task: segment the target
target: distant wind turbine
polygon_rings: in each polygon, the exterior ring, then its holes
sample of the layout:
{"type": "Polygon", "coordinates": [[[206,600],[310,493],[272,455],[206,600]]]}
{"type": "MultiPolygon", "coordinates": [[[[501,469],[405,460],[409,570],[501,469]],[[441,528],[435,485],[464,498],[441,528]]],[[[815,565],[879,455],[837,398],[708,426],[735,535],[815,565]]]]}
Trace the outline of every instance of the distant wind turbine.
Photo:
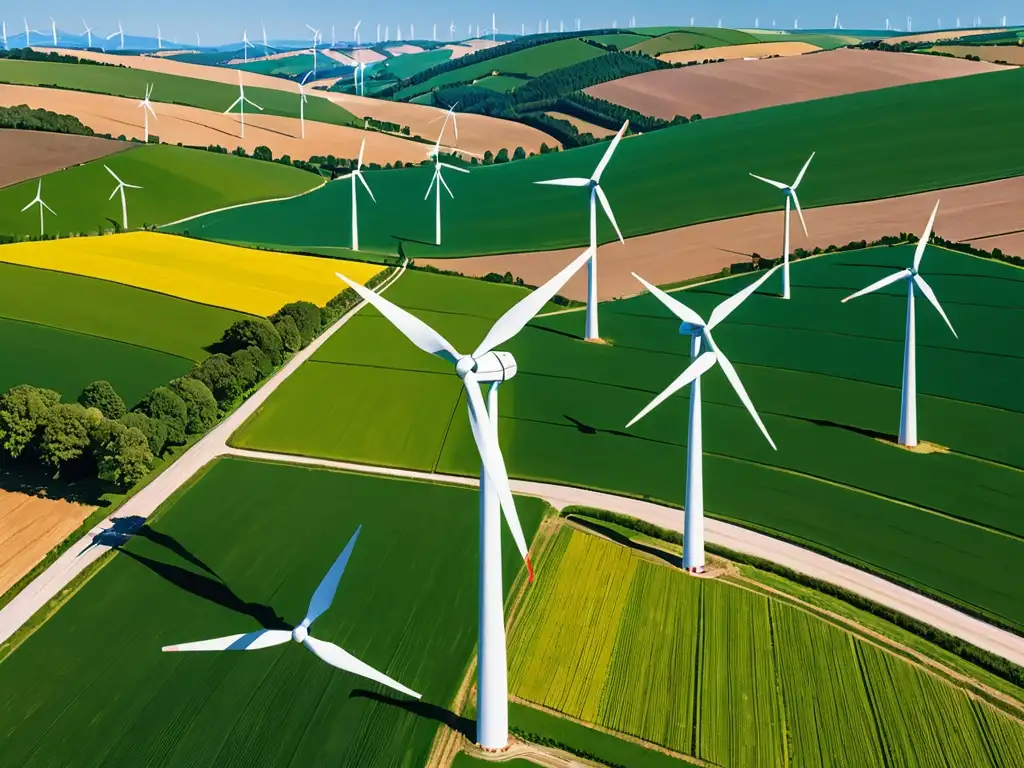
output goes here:
{"type": "Polygon", "coordinates": [[[57,214],[41,199],[41,186],[42,180],[40,177],[37,187],[37,192],[35,198],[24,207],[20,212],[26,212],[34,205],[38,204],[40,206],[39,210],[40,222],[40,236],[45,235],[44,226],[44,209],[55,216],[57,214]]]}
{"type": "Polygon", "coordinates": [[[451,198],[455,197],[442,175],[442,169],[448,169],[463,173],[469,173],[468,170],[440,161],[440,144],[444,130],[443,125],[436,144],[428,155],[434,158],[434,173],[424,199],[429,199],[432,190],[435,191],[435,208],[436,212],[435,231],[435,244],[440,246],[442,235],[441,210],[441,187],[443,186],[451,198]]]}
{"type": "Polygon", "coordinates": [[[58,48],[58,35],[55,21],[53,17],[49,17],[51,22],[53,46],[58,48]]]}
{"type": "Polygon", "coordinates": [[[497,28],[496,25],[496,17],[494,13],[492,13],[492,25],[491,29],[492,37],[492,41],[496,41],[497,28]]]}
{"type": "Polygon", "coordinates": [[[149,117],[151,113],[155,120],[157,117],[150,100],[153,88],[153,84],[146,84],[145,98],[138,103],[138,108],[143,108],[144,116],[144,128],[145,132],[144,139],[147,144],[149,140],[149,117]]]}
{"type": "MultiPolygon", "coordinates": [[[[118,30],[108,35],[106,39],[109,40],[116,36],[120,36],[119,49],[124,49],[124,36],[122,24],[120,20],[118,20],[118,30]]],[[[27,23],[26,25],[26,31],[27,29],[27,23]]]]}
{"type": "Polygon", "coordinates": [[[247,62],[247,53],[249,48],[256,48],[249,40],[247,36],[247,32],[244,28],[242,42],[243,40],[243,53],[244,61],[247,62]]]}
{"type": "Polygon", "coordinates": [[[936,310],[946,323],[953,335],[958,338],[953,326],[940,305],[932,289],[919,273],[921,262],[932,232],[939,205],[937,201],[923,235],[917,245],[911,267],[892,274],[843,299],[842,304],[903,280],[907,280],[907,310],[902,389],[902,396],[899,443],[911,448],[918,445],[916,397],[916,332],[915,309],[915,286],[936,310]]]}
{"type": "Polygon", "coordinates": [[[454,21],[453,19],[450,23],[449,30],[450,39],[454,41],[455,26],[454,21]]]}
{"type": "Polygon", "coordinates": [[[437,41],[437,25],[436,23],[437,22],[433,23],[432,36],[432,41],[437,41]]]}
{"type": "Polygon", "coordinates": [[[91,27],[86,22],[83,17],[82,21],[85,31],[87,38],[87,47],[92,48],[91,32],[95,30],[99,25],[95,25],[91,27]]]}
{"type": "Polygon", "coordinates": [[[240,94],[238,98],[223,114],[228,114],[237,106],[239,107],[240,127],[240,137],[244,139],[244,107],[246,103],[263,112],[263,108],[253,102],[246,97],[244,93],[244,86],[242,80],[242,74],[239,69],[238,75],[240,94]]]}
{"type": "Polygon", "coordinates": [[[161,30],[160,25],[157,25],[157,27],[158,49],[162,49],[162,34],[161,30]]]}
{"type": "Polygon", "coordinates": [[[332,41],[331,46],[332,48],[337,45],[336,44],[335,25],[332,24],[331,29],[331,35],[332,41]]]}
{"type": "Polygon", "coordinates": [[[417,699],[420,695],[353,656],[335,644],[314,638],[309,633],[310,626],[331,607],[337,592],[338,586],[349,560],[361,529],[360,525],[340,555],[317,587],[310,601],[305,618],[298,626],[291,630],[279,629],[267,629],[208,640],[162,647],[163,652],[224,651],[242,651],[257,650],[282,644],[291,640],[303,646],[324,662],[339,669],[384,685],[417,699]]]}
{"type": "Polygon", "coordinates": [[[339,180],[349,178],[351,178],[351,214],[352,250],[358,252],[359,248],[358,224],[357,201],[357,180],[362,184],[375,204],[376,201],[371,189],[364,177],[361,170],[365,146],[365,137],[362,141],[356,167],[351,173],[339,177],[339,180]]]}
{"type": "Polygon", "coordinates": [[[142,189],[142,186],[132,185],[121,180],[105,163],[104,167],[117,183],[117,185],[107,200],[111,199],[120,192],[122,212],[122,231],[128,231],[128,223],[126,203],[126,199],[124,190],[127,188],[138,189],[142,189]]]}
{"type": "Polygon", "coordinates": [[[2,23],[2,33],[4,49],[9,50],[6,27],[6,22],[5,19],[2,23]]]}
{"type": "Polygon", "coordinates": [[[320,30],[314,28],[310,25],[306,23],[306,27],[313,33],[313,43],[312,47],[313,57],[313,72],[315,77],[317,67],[317,45],[320,33],[320,30]]]}
{"type": "Polygon", "coordinates": [[[311,72],[307,72],[303,79],[298,84],[298,89],[300,97],[300,126],[301,138],[305,138],[304,127],[304,105],[307,101],[307,97],[304,88],[305,83],[311,75],[311,72]]]}
{"type": "Polygon", "coordinates": [[[262,41],[263,39],[264,54],[266,55],[270,48],[268,44],[267,34],[265,25],[261,20],[262,41]]]}
{"type": "Polygon", "coordinates": [[[358,20],[354,26],[353,31],[353,39],[358,46],[360,43],[360,35],[359,31],[362,21],[358,20]]]}

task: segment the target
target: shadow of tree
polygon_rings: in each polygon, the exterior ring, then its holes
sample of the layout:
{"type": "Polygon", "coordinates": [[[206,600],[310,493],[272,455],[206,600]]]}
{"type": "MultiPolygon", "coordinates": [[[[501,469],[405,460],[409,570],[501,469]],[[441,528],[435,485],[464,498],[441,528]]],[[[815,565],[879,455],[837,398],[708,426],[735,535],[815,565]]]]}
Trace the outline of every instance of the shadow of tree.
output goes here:
{"type": "Polygon", "coordinates": [[[630,539],[620,532],[605,526],[599,522],[582,517],[572,516],[572,521],[579,525],[622,545],[658,558],[674,567],[680,567],[681,557],[652,546],[630,539]]]}
{"type": "Polygon", "coordinates": [[[115,492],[116,488],[111,484],[98,479],[83,468],[78,472],[73,464],[64,467],[59,477],[52,476],[49,470],[31,461],[15,461],[6,458],[0,464],[0,489],[14,493],[23,493],[34,496],[63,500],[102,508],[112,505],[110,500],[102,498],[104,494],[115,492]]]}
{"type": "Polygon", "coordinates": [[[437,705],[419,700],[400,698],[364,689],[353,689],[348,698],[364,698],[398,708],[411,713],[419,717],[436,721],[463,735],[472,741],[476,739],[476,722],[437,705]]]}

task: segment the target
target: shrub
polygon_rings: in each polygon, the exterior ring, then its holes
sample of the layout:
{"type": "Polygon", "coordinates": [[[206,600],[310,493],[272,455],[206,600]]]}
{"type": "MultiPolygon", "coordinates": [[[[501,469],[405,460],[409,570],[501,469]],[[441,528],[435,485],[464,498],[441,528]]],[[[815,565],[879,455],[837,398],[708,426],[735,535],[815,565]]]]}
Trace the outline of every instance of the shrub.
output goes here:
{"type": "Polygon", "coordinates": [[[300,334],[303,347],[309,344],[321,330],[322,324],[320,308],[308,301],[297,301],[285,305],[269,319],[275,323],[285,317],[292,317],[300,334]]]}
{"type": "Polygon", "coordinates": [[[220,405],[230,404],[241,394],[241,387],[236,373],[228,356],[224,354],[216,354],[207,358],[190,371],[187,377],[196,379],[206,385],[220,405]]]}
{"type": "Polygon", "coordinates": [[[234,352],[230,357],[230,361],[238,380],[240,388],[243,392],[248,390],[256,384],[260,379],[260,374],[255,361],[251,353],[247,349],[234,352]]]}
{"type": "Polygon", "coordinates": [[[140,481],[151,471],[153,464],[153,456],[147,438],[139,428],[128,428],[120,425],[120,429],[114,431],[98,452],[97,463],[99,477],[114,483],[124,489],[128,489],[140,481]]]}
{"type": "Polygon", "coordinates": [[[125,414],[127,410],[124,402],[110,383],[104,380],[100,380],[87,385],[78,398],[78,402],[85,408],[97,408],[106,418],[114,420],[118,419],[125,414]]]}
{"type": "Polygon", "coordinates": [[[298,351],[303,345],[301,335],[293,317],[289,315],[285,315],[274,323],[274,327],[279,335],[285,351],[290,352],[298,351]]]}
{"type": "Polygon", "coordinates": [[[170,382],[168,387],[180,397],[185,402],[187,415],[186,430],[187,434],[201,434],[213,426],[217,419],[218,413],[218,405],[216,399],[207,385],[197,379],[185,377],[176,379],[170,382]]]}
{"type": "Polygon", "coordinates": [[[42,462],[50,465],[59,471],[62,465],[81,457],[90,444],[87,412],[79,403],[69,404],[57,403],[51,407],[42,423],[42,430],[39,447],[42,462]]]}
{"type": "Polygon", "coordinates": [[[250,346],[256,346],[268,355],[274,364],[278,366],[283,358],[283,344],[279,333],[271,322],[264,318],[246,318],[236,322],[224,332],[223,342],[227,352],[232,352],[245,349],[250,346]]]}
{"type": "Polygon", "coordinates": [[[162,455],[167,442],[167,427],[163,422],[149,417],[142,412],[129,412],[117,421],[129,429],[137,429],[145,436],[151,452],[154,456],[162,455]]]}
{"type": "Polygon", "coordinates": [[[163,423],[167,429],[167,442],[173,445],[180,445],[185,443],[188,419],[185,401],[181,397],[168,387],[157,387],[149,393],[136,409],[163,423]]]}

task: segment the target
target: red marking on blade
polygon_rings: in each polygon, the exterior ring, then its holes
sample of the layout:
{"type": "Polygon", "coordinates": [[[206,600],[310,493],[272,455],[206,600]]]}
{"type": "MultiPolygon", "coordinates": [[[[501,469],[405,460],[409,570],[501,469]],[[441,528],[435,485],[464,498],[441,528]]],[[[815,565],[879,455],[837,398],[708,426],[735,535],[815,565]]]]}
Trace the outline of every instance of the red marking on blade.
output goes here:
{"type": "Polygon", "coordinates": [[[526,559],[526,564],[528,568],[529,582],[532,583],[534,579],[534,573],[532,563],[529,554],[527,554],[526,559]]]}

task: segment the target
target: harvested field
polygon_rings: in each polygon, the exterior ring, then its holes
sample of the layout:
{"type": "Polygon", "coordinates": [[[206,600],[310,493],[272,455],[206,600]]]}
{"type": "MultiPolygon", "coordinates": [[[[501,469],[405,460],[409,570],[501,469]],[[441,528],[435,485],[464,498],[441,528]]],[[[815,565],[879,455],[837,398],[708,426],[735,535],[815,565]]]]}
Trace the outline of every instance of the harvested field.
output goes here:
{"type": "Polygon", "coordinates": [[[1005,61],[1013,65],[1024,66],[1024,46],[1014,45],[1001,45],[997,46],[983,45],[971,45],[969,46],[937,46],[931,49],[937,52],[951,54],[958,57],[964,57],[968,55],[973,55],[979,57],[985,62],[1005,61]]]}
{"type": "MultiPolygon", "coordinates": [[[[934,230],[944,238],[969,242],[984,249],[999,247],[1008,253],[1024,255],[1024,230],[1019,213],[1024,205],[1024,176],[1009,179],[877,201],[812,209],[805,212],[810,238],[805,238],[797,221],[792,222],[792,247],[809,249],[864,239],[870,240],[904,231],[921,232],[936,198],[942,201],[934,230]]],[[[600,246],[599,299],[604,300],[641,293],[642,287],[630,274],[634,271],[653,283],[664,285],[717,272],[735,262],[744,261],[753,252],[772,258],[780,252],[783,215],[781,211],[710,222],[600,246]]],[[[475,275],[510,271],[530,284],[541,285],[583,249],[582,248],[462,259],[416,260],[422,263],[475,275]]],[[[568,298],[586,300],[586,270],[573,276],[561,293],[568,298]]]]}
{"type": "Polygon", "coordinates": [[[615,134],[615,130],[608,129],[564,113],[554,111],[550,111],[545,114],[550,117],[568,122],[577,128],[580,133],[590,133],[596,138],[601,138],[615,134]]]}
{"type": "Polygon", "coordinates": [[[248,58],[236,58],[228,61],[227,64],[232,65],[276,60],[289,58],[305,54],[312,54],[311,48],[302,50],[295,50],[285,51],[263,56],[252,56],[248,58]]]}
{"type": "Polygon", "coordinates": [[[0,489],[0,594],[4,593],[20,579],[55,546],[76,529],[95,508],[58,499],[53,499],[0,489]]]}
{"type": "Polygon", "coordinates": [[[351,50],[346,53],[332,50],[323,51],[324,54],[337,61],[350,66],[359,63],[371,64],[386,60],[387,57],[372,49],[366,48],[364,49],[351,50]]]}
{"type": "Polygon", "coordinates": [[[94,137],[26,130],[2,129],[0,133],[0,187],[4,187],[133,148],[136,144],[110,140],[94,137]]]}
{"type": "MultiPolygon", "coordinates": [[[[707,118],[793,103],[913,83],[945,79],[993,71],[1000,68],[991,64],[917,54],[847,49],[838,49],[809,56],[791,56],[761,61],[752,66],[751,62],[729,61],[716,65],[654,71],[619,79],[586,89],[587,94],[651,115],[670,120],[678,114],[689,116],[695,113],[707,118]]],[[[1020,50],[1024,64],[1024,49],[1020,50]]]]}
{"type": "MultiPolygon", "coordinates": [[[[306,159],[311,156],[332,154],[343,157],[357,157],[362,140],[366,140],[365,161],[369,163],[418,162],[425,157],[426,145],[393,135],[307,120],[305,126],[306,139],[301,139],[299,121],[293,118],[246,113],[246,138],[240,139],[238,116],[175,104],[160,103],[153,105],[159,118],[150,124],[151,133],[166,143],[193,146],[221,145],[231,149],[242,145],[250,154],[257,146],[265,145],[273,151],[275,158],[289,153],[293,158],[306,159]]],[[[143,115],[135,100],[107,95],[27,86],[0,85],[0,106],[27,105],[76,116],[96,132],[142,139],[143,134],[143,115]]]]}
{"type": "Polygon", "coordinates": [[[394,56],[398,56],[406,54],[415,54],[424,52],[423,48],[419,46],[408,44],[401,45],[387,48],[385,49],[394,56]]]}
{"type": "Polygon", "coordinates": [[[902,36],[885,38],[885,44],[895,45],[904,42],[914,43],[960,39],[1000,32],[1005,28],[984,28],[986,29],[956,30],[950,30],[910,34],[902,36]]]}
{"type": "Polygon", "coordinates": [[[658,59],[673,63],[679,62],[683,63],[704,61],[706,59],[742,59],[750,57],[761,58],[771,56],[795,56],[822,50],[818,47],[804,42],[768,42],[717,47],[712,49],[689,50],[679,51],[658,55],[658,59]]]}

